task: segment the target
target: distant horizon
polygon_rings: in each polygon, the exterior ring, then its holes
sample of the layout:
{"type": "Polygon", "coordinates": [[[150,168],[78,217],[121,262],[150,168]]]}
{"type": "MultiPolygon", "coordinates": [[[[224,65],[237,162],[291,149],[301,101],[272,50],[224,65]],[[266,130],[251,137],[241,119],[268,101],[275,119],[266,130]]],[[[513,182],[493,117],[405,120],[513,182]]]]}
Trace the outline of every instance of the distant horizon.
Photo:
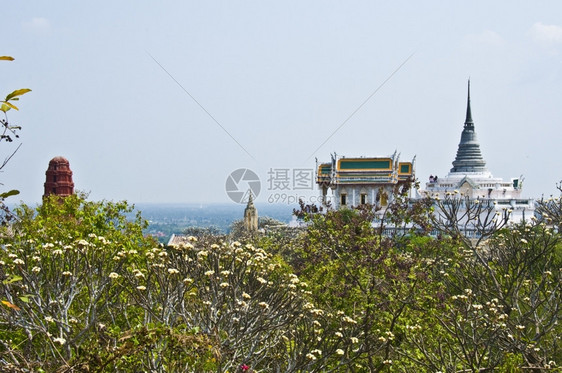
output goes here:
{"type": "MultiPolygon", "coordinates": [[[[90,196],[88,196],[88,200],[93,201],[110,201],[114,202],[125,201],[130,204],[139,205],[190,205],[194,206],[207,205],[228,205],[245,207],[247,203],[238,203],[231,201],[225,194],[225,199],[221,201],[217,200],[213,201],[201,201],[203,202],[192,201],[135,201],[127,199],[107,199],[109,198],[94,199],[90,196]]],[[[275,202],[272,203],[262,199],[259,197],[253,201],[258,206],[299,206],[298,202],[285,203],[275,202]]],[[[41,199],[34,201],[21,201],[15,202],[18,196],[17,195],[9,198],[4,202],[8,206],[15,206],[23,203],[27,205],[36,205],[41,203],[41,199]]],[[[528,198],[536,201],[542,198],[548,198],[552,195],[543,194],[539,196],[530,196],[525,192],[525,188],[523,187],[521,198],[528,198]]],[[[313,194],[303,195],[303,200],[307,201],[310,196],[316,197],[320,197],[320,194],[317,195],[313,194]]],[[[553,194],[554,196],[558,196],[558,194],[553,194]]]]}

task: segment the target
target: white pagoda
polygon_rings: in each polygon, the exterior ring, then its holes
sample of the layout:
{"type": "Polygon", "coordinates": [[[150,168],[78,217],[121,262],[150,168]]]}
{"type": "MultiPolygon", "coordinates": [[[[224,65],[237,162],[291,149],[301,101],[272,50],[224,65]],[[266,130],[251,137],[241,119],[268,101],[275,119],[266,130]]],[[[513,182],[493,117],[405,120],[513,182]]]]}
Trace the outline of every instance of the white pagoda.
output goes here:
{"type": "Polygon", "coordinates": [[[509,181],[505,181],[501,178],[494,177],[486,167],[486,163],[481,152],[476,133],[471,111],[470,92],[470,80],[468,86],[468,94],[466,118],[455,160],[452,162],[453,166],[447,176],[442,178],[435,176],[430,176],[422,195],[427,195],[444,199],[447,193],[458,193],[471,199],[491,203],[498,212],[507,209],[511,211],[509,222],[516,223],[534,216],[534,200],[521,197],[522,187],[522,178],[513,178],[509,181]]]}

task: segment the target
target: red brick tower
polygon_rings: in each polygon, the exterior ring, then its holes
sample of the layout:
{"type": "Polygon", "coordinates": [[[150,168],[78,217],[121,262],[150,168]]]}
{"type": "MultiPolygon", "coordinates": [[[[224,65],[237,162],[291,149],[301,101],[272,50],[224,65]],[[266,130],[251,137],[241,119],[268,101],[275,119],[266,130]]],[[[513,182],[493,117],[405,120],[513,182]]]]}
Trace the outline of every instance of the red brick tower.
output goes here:
{"type": "Polygon", "coordinates": [[[46,181],[44,184],[44,193],[43,198],[53,194],[61,197],[72,195],[74,192],[74,184],[72,178],[72,173],[69,162],[66,158],[58,156],[54,158],[49,162],[49,166],[46,172],[46,181]]]}

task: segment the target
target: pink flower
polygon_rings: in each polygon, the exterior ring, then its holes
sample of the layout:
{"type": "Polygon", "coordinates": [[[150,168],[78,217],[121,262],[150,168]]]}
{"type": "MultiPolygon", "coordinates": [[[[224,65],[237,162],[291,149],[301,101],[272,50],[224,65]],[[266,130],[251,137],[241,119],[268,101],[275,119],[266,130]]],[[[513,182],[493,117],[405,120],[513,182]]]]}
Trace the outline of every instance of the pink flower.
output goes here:
{"type": "Polygon", "coordinates": [[[240,370],[243,372],[247,372],[249,370],[249,366],[245,364],[243,364],[240,366],[240,370]]]}

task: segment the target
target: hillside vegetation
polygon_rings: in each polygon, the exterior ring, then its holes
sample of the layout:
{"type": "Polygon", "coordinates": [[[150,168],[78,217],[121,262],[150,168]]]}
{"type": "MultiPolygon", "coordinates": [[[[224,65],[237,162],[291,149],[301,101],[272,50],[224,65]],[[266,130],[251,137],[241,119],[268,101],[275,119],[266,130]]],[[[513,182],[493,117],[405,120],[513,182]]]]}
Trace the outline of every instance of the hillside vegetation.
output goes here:
{"type": "MultiPolygon", "coordinates": [[[[309,225],[297,235],[274,231],[270,234],[243,235],[236,241],[228,235],[206,235],[179,246],[165,247],[142,233],[146,225],[141,216],[126,219],[132,208],[125,202],[91,202],[80,194],[62,199],[52,197],[36,208],[21,205],[13,211],[14,218],[2,228],[0,242],[0,370],[7,372],[436,372],[557,372],[562,361],[561,326],[562,248],[560,233],[562,204],[559,198],[539,201],[539,216],[515,227],[498,224],[484,226],[478,240],[465,239],[456,225],[436,221],[432,201],[409,202],[399,197],[388,207],[388,223],[397,228],[392,235],[371,224],[374,217],[371,206],[316,214],[299,213],[309,225]],[[437,230],[442,233],[436,238],[428,233],[437,230]]],[[[454,195],[446,206],[459,202],[454,195]]],[[[481,219],[483,209],[473,216],[481,219]]]]}

